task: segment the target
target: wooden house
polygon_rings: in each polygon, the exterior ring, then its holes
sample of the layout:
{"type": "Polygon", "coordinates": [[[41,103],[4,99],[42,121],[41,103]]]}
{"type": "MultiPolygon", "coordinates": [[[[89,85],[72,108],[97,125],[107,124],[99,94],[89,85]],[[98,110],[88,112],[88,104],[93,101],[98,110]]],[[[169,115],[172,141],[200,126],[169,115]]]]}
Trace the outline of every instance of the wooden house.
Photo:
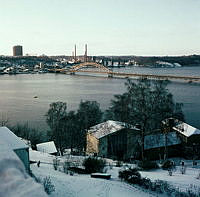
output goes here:
{"type": "Polygon", "coordinates": [[[133,149],[133,144],[136,144],[137,144],[135,136],[139,133],[139,129],[130,126],[124,123],[116,121],[108,120],[107,122],[101,123],[90,128],[87,134],[87,140],[86,153],[89,154],[96,154],[99,156],[116,159],[123,160],[129,158],[134,154],[133,149]],[[134,142],[135,139],[135,143],[134,142]]]}

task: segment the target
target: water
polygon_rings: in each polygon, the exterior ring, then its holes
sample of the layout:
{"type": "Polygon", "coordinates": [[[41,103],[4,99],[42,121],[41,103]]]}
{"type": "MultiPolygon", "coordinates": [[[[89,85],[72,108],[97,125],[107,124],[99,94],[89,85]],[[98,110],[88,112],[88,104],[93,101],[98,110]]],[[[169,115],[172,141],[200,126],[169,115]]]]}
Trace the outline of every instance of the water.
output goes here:
{"type": "MultiPolygon", "coordinates": [[[[67,102],[68,110],[76,110],[81,100],[95,100],[100,103],[101,109],[104,110],[108,108],[111,100],[115,94],[121,94],[126,90],[124,85],[125,79],[118,79],[102,77],[97,77],[74,75],[76,76],[57,74],[29,74],[25,75],[4,75],[0,76],[0,119],[2,115],[8,117],[10,124],[15,124],[18,122],[29,122],[30,125],[40,129],[46,129],[47,127],[45,120],[45,114],[48,110],[50,103],[58,101],[67,102]],[[34,98],[36,96],[39,98],[34,98]]],[[[181,102],[185,105],[183,109],[188,123],[200,129],[200,83],[192,84],[180,82],[172,82],[168,87],[177,102],[181,102]]],[[[200,76],[200,67],[169,68],[146,68],[130,67],[128,68],[114,69],[120,72],[130,72],[154,74],[191,75],[196,76],[200,76]]]]}

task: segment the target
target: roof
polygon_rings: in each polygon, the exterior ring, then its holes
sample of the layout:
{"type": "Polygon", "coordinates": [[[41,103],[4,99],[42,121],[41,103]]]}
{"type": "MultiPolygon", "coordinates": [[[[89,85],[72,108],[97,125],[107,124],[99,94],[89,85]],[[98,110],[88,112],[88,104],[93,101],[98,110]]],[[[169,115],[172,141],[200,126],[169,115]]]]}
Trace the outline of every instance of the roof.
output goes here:
{"type": "MultiPolygon", "coordinates": [[[[154,135],[149,135],[145,136],[144,143],[144,148],[145,150],[150,149],[162,147],[166,146],[165,145],[165,135],[163,134],[152,134],[154,135]]],[[[177,136],[176,132],[171,132],[167,134],[167,144],[168,146],[177,145],[181,143],[181,141],[179,137],[177,136]]]]}
{"type": "Polygon", "coordinates": [[[3,138],[0,138],[0,160],[7,159],[15,159],[19,160],[19,159],[15,153],[13,151],[8,145],[5,141],[1,140],[3,138]]]}
{"type": "Polygon", "coordinates": [[[21,149],[25,149],[29,147],[18,137],[11,131],[6,127],[0,127],[0,143],[4,142],[5,143],[6,143],[9,149],[14,150],[21,149]]]}
{"type": "Polygon", "coordinates": [[[56,147],[54,143],[54,141],[50,141],[50,142],[41,143],[36,145],[38,151],[48,153],[57,153],[57,151],[56,147]]]}
{"type": "Polygon", "coordinates": [[[174,130],[177,131],[183,135],[187,137],[189,137],[193,135],[200,135],[200,130],[188,124],[183,122],[183,123],[176,125],[178,126],[173,127],[174,130]]]}
{"type": "MultiPolygon", "coordinates": [[[[122,122],[110,120],[107,121],[102,123],[101,123],[92,127],[91,126],[89,130],[87,131],[94,136],[98,139],[99,139],[105,136],[116,132],[122,129],[127,128],[127,124],[122,122]]],[[[139,129],[136,128],[131,128],[137,130],[139,129]]]]}

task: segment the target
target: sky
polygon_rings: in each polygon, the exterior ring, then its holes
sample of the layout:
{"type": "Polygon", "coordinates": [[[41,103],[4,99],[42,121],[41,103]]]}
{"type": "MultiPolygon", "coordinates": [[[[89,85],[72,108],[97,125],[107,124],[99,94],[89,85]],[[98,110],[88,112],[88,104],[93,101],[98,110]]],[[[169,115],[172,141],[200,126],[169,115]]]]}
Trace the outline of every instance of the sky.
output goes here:
{"type": "Polygon", "coordinates": [[[84,44],[88,43],[88,55],[141,55],[146,56],[181,55],[200,54],[200,0],[0,0],[0,55],[12,55],[12,47],[15,45],[22,45],[24,54],[39,55],[43,54],[50,55],[71,55],[75,44],[77,45],[77,51],[78,55],[84,54],[84,44]]]}

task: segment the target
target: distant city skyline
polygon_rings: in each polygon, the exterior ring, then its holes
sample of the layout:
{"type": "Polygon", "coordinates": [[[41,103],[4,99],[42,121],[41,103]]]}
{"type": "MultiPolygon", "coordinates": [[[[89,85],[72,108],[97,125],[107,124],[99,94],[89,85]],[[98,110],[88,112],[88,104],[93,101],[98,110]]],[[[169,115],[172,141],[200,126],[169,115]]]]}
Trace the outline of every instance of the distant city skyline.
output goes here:
{"type": "Polygon", "coordinates": [[[0,55],[12,55],[12,46],[19,45],[23,46],[24,54],[44,55],[71,55],[76,43],[77,49],[77,55],[84,55],[84,50],[85,44],[88,44],[88,55],[135,55],[146,56],[185,55],[200,54],[200,11],[200,0],[105,0],[58,0],[19,0],[9,1],[0,0],[0,16],[1,20],[0,37],[0,55]]]}

